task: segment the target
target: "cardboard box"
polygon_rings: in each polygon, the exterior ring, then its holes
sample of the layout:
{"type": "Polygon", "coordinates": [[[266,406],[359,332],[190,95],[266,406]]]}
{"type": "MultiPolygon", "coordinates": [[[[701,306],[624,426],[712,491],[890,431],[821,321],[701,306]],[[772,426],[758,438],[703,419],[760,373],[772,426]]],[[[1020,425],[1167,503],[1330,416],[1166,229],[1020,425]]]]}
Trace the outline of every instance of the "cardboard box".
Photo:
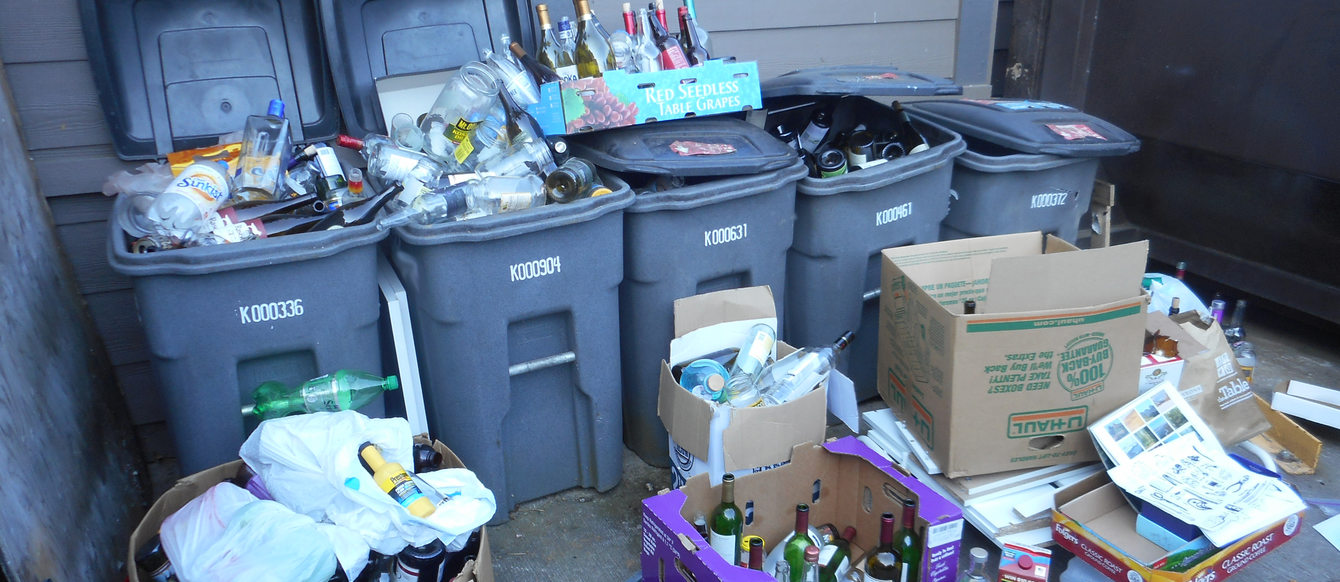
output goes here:
{"type": "MultiPolygon", "coordinates": [[[[155,502],[131,534],[126,564],[129,582],[142,582],[134,558],[137,549],[157,533],[164,520],[213,486],[235,477],[244,461],[236,460],[194,474],[181,479],[155,502]]],[[[455,582],[493,582],[493,573],[486,529],[481,532],[478,559],[466,564],[465,569],[456,577],[455,582]]],[[[433,448],[444,456],[442,468],[465,468],[464,463],[444,444],[439,441],[431,441],[433,448]]],[[[415,437],[416,442],[429,442],[423,436],[415,437]]]]}
{"type": "Polygon", "coordinates": [[[1139,535],[1136,530],[1137,515],[1105,473],[1100,473],[1056,493],[1053,514],[1053,541],[1113,580],[1143,580],[1151,582],[1184,582],[1192,580],[1217,580],[1235,573],[1295,536],[1300,530],[1303,512],[1296,513],[1224,548],[1189,548],[1171,553],[1139,535]],[[1184,569],[1177,564],[1195,564],[1184,569]]]}
{"type": "Polygon", "coordinates": [[[1142,393],[1165,381],[1177,385],[1180,379],[1184,361],[1180,356],[1166,357],[1153,354],[1146,354],[1141,357],[1140,374],[1138,391],[1142,393]]]}
{"type": "Polygon", "coordinates": [[[1083,251],[1058,238],[1037,232],[957,240],[883,250],[878,392],[927,449],[938,466],[951,478],[1098,459],[1085,429],[1090,419],[1096,419],[1136,396],[1148,297],[1140,288],[1147,255],[1146,241],[1083,251]],[[977,314],[963,315],[961,303],[968,298],[977,301],[977,314]]]}
{"type": "Polygon", "coordinates": [[[727,63],[710,59],[704,66],[655,72],[630,74],[620,70],[606,71],[602,77],[543,84],[540,88],[540,102],[527,108],[546,135],[562,135],[698,116],[740,112],[763,107],[756,62],[727,63]]]}
{"type": "MultiPolygon", "coordinates": [[[[959,508],[898,468],[852,436],[826,443],[794,446],[789,464],[769,471],[738,477],[735,484],[735,501],[752,521],[747,521],[743,533],[763,536],[768,551],[794,528],[794,508],[797,503],[809,503],[811,524],[833,523],[839,530],[851,524],[858,532],[851,546],[853,557],[878,544],[880,513],[889,511],[901,516],[901,499],[912,496],[918,503],[918,528],[924,528],[923,565],[920,579],[927,582],[951,582],[956,575],[963,522],[959,508]]],[[[690,521],[697,512],[708,516],[720,501],[720,488],[712,486],[705,475],[698,475],[679,489],[664,491],[643,501],[643,525],[642,574],[643,580],[772,582],[771,573],[752,571],[726,562],[694,529],[690,521]]]]}
{"type": "Polygon", "coordinates": [[[1050,569],[1052,554],[1050,550],[1021,544],[1006,543],[1002,549],[1001,557],[998,567],[998,582],[1047,582],[1050,569]]]}
{"type": "MultiPolygon", "coordinates": [[[[826,383],[796,400],[775,406],[736,409],[728,406],[715,406],[684,389],[675,381],[668,361],[662,361],[658,397],[658,415],[669,434],[675,447],[673,463],[677,484],[698,473],[709,470],[713,484],[720,482],[721,472],[743,473],[774,467],[789,460],[794,445],[823,440],[826,431],[829,391],[826,383]],[[712,429],[714,415],[724,416],[718,423],[728,423],[716,438],[712,429]],[[718,456],[721,460],[715,471],[711,467],[718,456]]],[[[698,330],[718,324],[772,318],[776,317],[775,301],[768,287],[751,287],[710,293],[677,300],[674,305],[675,335],[677,341],[698,330]]],[[[776,357],[781,358],[796,350],[779,340],[776,357]]],[[[731,347],[737,347],[740,341],[730,341],[731,347]]]]}

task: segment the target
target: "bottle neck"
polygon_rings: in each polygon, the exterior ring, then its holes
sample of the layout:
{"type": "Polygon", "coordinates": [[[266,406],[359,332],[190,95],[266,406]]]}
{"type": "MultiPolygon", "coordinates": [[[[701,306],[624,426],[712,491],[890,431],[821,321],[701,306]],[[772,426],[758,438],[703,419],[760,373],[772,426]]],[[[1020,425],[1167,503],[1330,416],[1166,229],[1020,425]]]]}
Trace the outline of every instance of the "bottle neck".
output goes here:
{"type": "Polygon", "coordinates": [[[880,546],[892,545],[894,526],[894,522],[891,516],[887,519],[881,519],[880,546]]]}
{"type": "Polygon", "coordinates": [[[910,530],[914,528],[916,516],[916,505],[904,505],[903,509],[902,522],[904,528],[910,530]]]}
{"type": "Polygon", "coordinates": [[[723,504],[734,504],[734,480],[723,480],[722,485],[722,500],[723,504]]]}
{"type": "Polygon", "coordinates": [[[808,506],[802,504],[801,506],[798,506],[796,514],[796,523],[795,532],[797,536],[808,535],[809,517],[809,510],[808,506]]]}

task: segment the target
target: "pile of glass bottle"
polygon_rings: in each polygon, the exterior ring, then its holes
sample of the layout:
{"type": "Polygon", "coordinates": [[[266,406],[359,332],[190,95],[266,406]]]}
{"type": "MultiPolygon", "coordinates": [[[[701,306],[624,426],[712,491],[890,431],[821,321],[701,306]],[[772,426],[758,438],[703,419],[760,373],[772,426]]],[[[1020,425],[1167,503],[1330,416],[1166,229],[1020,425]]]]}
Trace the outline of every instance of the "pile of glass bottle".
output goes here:
{"type": "Polygon", "coordinates": [[[372,134],[360,139],[340,135],[335,147],[322,143],[294,147],[281,100],[272,101],[268,114],[249,116],[240,143],[173,154],[179,160],[170,185],[158,192],[136,195],[117,218],[133,239],[131,251],[144,252],[235,242],[374,223],[383,229],[407,223],[434,224],[529,209],[551,202],[563,203],[608,193],[591,162],[566,156],[566,144],[559,138],[548,139],[524,107],[538,101],[537,79],[512,56],[488,52],[483,61],[469,62],[448,82],[429,111],[416,120],[406,113],[395,115],[390,136],[372,134]],[[336,147],[361,152],[366,171],[340,159],[336,147]]]}

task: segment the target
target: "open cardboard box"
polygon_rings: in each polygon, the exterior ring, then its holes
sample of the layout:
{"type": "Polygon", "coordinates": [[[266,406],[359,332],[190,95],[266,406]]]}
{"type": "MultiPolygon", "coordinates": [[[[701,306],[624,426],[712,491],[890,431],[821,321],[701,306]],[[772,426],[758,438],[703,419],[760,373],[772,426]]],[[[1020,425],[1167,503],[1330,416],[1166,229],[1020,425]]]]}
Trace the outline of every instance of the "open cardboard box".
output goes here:
{"type": "MultiPolygon", "coordinates": [[[[834,370],[827,381],[811,392],[781,405],[737,409],[708,402],[684,389],[674,380],[669,361],[662,361],[658,397],[658,414],[672,439],[672,460],[677,484],[703,471],[709,472],[712,483],[719,483],[723,472],[741,473],[762,470],[787,462],[796,444],[821,441],[825,435],[829,405],[836,397],[845,399],[854,414],[855,396],[850,381],[834,370]],[[718,438],[711,429],[714,414],[725,416],[728,423],[718,438]],[[716,466],[715,459],[719,454],[721,461],[716,466]]],[[[675,335],[678,341],[691,333],[717,324],[776,318],[775,302],[769,288],[765,286],[726,290],[680,299],[674,303],[675,335]]],[[[796,349],[779,340],[776,347],[779,360],[796,349]]]]}
{"type": "MultiPolygon", "coordinates": [[[[793,447],[790,464],[764,472],[736,477],[734,499],[746,517],[744,534],[763,536],[767,552],[794,528],[795,504],[810,503],[810,523],[816,525],[830,522],[840,530],[849,525],[857,530],[852,545],[853,561],[878,543],[880,514],[887,511],[901,517],[902,499],[910,497],[918,501],[917,527],[923,534],[923,559],[920,581],[949,582],[956,578],[963,523],[960,509],[911,476],[902,473],[886,459],[852,436],[820,445],[809,443],[793,447]]],[[[728,563],[694,529],[689,521],[697,514],[709,515],[721,499],[720,485],[713,486],[705,474],[692,477],[681,489],[665,490],[642,502],[643,527],[642,572],[643,580],[772,582],[772,573],[753,571],[728,563]]]]}
{"type": "Polygon", "coordinates": [[[883,251],[878,387],[881,396],[914,433],[944,473],[951,478],[1098,459],[1085,429],[1090,422],[1136,397],[1148,297],[1140,288],[1149,246],[1146,241],[1083,251],[1059,238],[1034,232],[890,248],[883,251]],[[977,313],[965,316],[961,306],[967,298],[977,301],[977,313]]]}
{"type": "Polygon", "coordinates": [[[1184,582],[1192,580],[1215,580],[1233,574],[1290,539],[1300,531],[1302,510],[1226,547],[1209,549],[1214,555],[1193,557],[1186,552],[1169,552],[1137,533],[1137,515],[1120,491],[1104,471],[1056,492],[1053,514],[1053,540],[1112,580],[1142,579],[1151,582],[1184,582]],[[1194,565],[1182,571],[1176,564],[1194,561],[1194,565]]]}
{"type": "MultiPolygon", "coordinates": [[[[213,486],[235,477],[243,461],[237,460],[213,467],[181,479],[155,502],[131,534],[127,558],[127,572],[129,582],[142,582],[135,564],[134,557],[137,549],[157,533],[164,520],[213,486]]],[[[466,563],[461,573],[455,575],[455,582],[493,582],[493,572],[486,528],[481,527],[480,546],[477,559],[466,563]]],[[[455,453],[439,441],[429,441],[425,436],[415,436],[415,442],[429,444],[444,457],[441,468],[465,468],[464,464],[455,453]]],[[[444,574],[444,578],[450,579],[450,575],[444,574]]]]}

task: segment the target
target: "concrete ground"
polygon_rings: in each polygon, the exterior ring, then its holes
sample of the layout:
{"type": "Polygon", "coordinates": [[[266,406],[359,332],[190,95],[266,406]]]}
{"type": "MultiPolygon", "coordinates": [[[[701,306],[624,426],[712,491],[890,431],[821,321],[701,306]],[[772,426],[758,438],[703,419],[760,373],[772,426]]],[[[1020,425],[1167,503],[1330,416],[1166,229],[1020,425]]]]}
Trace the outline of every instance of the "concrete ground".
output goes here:
{"type": "MultiPolygon", "coordinates": [[[[640,500],[669,485],[669,470],[651,467],[625,449],[623,481],[615,489],[603,494],[584,489],[574,489],[520,505],[506,524],[490,529],[496,579],[500,582],[581,581],[586,582],[640,580],[641,521],[640,500]]],[[[1334,327],[1320,328],[1257,307],[1248,318],[1249,339],[1256,343],[1259,362],[1253,388],[1264,397],[1281,380],[1296,379],[1323,386],[1340,387],[1340,347],[1334,327]]],[[[1311,527],[1336,513],[1340,506],[1310,503],[1300,535],[1240,572],[1236,578],[1245,581],[1340,580],[1340,552],[1311,527]]],[[[1301,424],[1324,442],[1322,460],[1315,475],[1287,477],[1305,499],[1340,499],[1340,430],[1300,420],[1301,424]]],[[[964,547],[980,546],[991,550],[993,566],[1000,554],[972,526],[965,528],[964,547]]],[[[830,427],[829,436],[850,434],[843,426],[830,427]]],[[[884,407],[877,399],[863,403],[863,409],[884,407]]],[[[1058,580],[1062,567],[1056,567],[1051,580],[1058,580]]],[[[1061,554],[1057,563],[1066,564],[1070,557],[1061,554]]]]}

